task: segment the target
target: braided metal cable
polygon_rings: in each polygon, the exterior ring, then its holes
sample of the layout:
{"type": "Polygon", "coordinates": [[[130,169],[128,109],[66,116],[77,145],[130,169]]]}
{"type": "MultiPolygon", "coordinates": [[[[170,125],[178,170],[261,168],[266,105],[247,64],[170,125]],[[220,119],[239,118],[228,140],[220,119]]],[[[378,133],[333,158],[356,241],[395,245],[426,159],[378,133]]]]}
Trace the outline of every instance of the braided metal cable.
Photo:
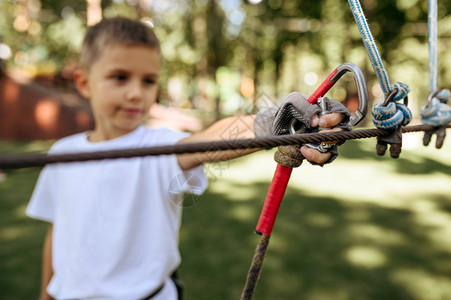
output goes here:
{"type": "MultiPolygon", "coordinates": [[[[13,169],[43,166],[47,164],[78,162],[108,159],[112,159],[163,155],[193,153],[227,150],[248,149],[262,148],[267,149],[283,145],[296,145],[310,143],[316,143],[376,137],[388,136],[391,132],[383,129],[363,129],[359,130],[330,132],[306,133],[302,134],[275,136],[247,139],[223,140],[194,143],[190,143],[151,147],[123,149],[117,150],[77,153],[55,154],[50,155],[46,154],[31,154],[11,155],[0,157],[0,169],[13,169]]],[[[403,133],[432,130],[435,128],[430,125],[420,124],[422,125],[408,126],[402,128],[403,133]]],[[[451,124],[446,127],[451,129],[451,124]]]]}

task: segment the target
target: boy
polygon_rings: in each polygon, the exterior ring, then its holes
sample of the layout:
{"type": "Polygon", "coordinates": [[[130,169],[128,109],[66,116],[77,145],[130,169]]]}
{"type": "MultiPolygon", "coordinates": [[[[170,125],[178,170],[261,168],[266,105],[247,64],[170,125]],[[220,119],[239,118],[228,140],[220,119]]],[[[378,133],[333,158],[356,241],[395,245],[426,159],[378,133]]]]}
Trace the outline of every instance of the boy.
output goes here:
{"type": "MultiPolygon", "coordinates": [[[[170,276],[179,265],[178,234],[181,217],[181,208],[169,200],[170,181],[181,175],[188,180],[195,180],[196,186],[201,186],[200,194],[206,188],[206,180],[202,168],[203,163],[215,160],[214,156],[206,154],[186,154],[151,157],[110,160],[72,164],[51,165],[43,169],[27,210],[28,216],[51,223],[44,244],[41,299],[177,299],[176,287],[170,276]]],[[[80,67],[75,76],[75,84],[80,93],[90,100],[95,120],[95,128],[91,131],[64,138],[55,143],[49,153],[77,152],[153,146],[220,139],[220,135],[237,119],[230,118],[219,121],[203,132],[191,136],[166,129],[148,129],[142,125],[151,106],[156,100],[161,57],[159,43],[152,30],[142,23],[123,18],[113,18],[104,20],[88,30],[81,50],[80,67]]],[[[240,118],[243,128],[242,138],[255,138],[254,129],[259,136],[272,131],[273,118],[282,116],[269,115],[270,125],[265,125],[261,114],[257,118],[250,116],[240,118]],[[260,120],[259,129],[253,126],[260,120]]],[[[312,126],[334,127],[343,119],[345,110],[318,118],[315,111],[306,120],[312,126]]],[[[331,153],[322,153],[304,146],[300,150],[308,160],[322,164],[331,159],[331,153]]],[[[305,99],[299,93],[288,99],[289,105],[305,106],[305,99]]],[[[243,152],[223,151],[228,159],[256,151],[248,150],[243,152]]],[[[181,186],[179,193],[190,190],[181,186]]],[[[307,104],[307,110],[314,106],[307,104]]]]}

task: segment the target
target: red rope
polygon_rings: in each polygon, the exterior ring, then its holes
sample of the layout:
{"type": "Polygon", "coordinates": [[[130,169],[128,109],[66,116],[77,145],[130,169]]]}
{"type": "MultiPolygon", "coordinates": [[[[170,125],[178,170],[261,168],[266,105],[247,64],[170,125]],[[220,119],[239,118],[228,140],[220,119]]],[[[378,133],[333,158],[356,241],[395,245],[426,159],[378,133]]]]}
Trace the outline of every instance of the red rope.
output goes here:
{"type": "Polygon", "coordinates": [[[264,234],[270,236],[274,225],[277,214],[287,186],[289,180],[293,169],[282,165],[278,164],[273,178],[268,191],[262,211],[255,231],[259,234],[264,234]]]}

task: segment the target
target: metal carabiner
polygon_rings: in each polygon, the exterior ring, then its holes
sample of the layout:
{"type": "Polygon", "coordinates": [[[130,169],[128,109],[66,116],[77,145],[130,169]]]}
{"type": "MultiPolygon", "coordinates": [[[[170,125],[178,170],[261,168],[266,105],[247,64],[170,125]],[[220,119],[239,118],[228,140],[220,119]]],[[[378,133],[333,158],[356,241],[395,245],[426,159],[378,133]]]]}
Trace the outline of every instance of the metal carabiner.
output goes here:
{"type": "MultiPolygon", "coordinates": [[[[362,72],[358,66],[352,63],[344,63],[335,69],[322,83],[309,97],[307,100],[309,103],[314,104],[318,103],[318,99],[322,98],[330,89],[345,73],[350,72],[354,75],[355,83],[356,81],[359,103],[358,108],[350,118],[350,125],[354,126],[358,124],[366,115],[368,108],[368,95],[366,83],[362,72]]],[[[295,125],[297,122],[296,118],[290,121],[290,126],[289,130],[291,134],[295,134],[295,125]]],[[[322,111],[323,115],[325,111],[323,107],[321,104],[322,111]]]]}
{"type": "MultiPolygon", "coordinates": [[[[322,143],[310,143],[306,144],[308,147],[313,148],[321,152],[327,152],[337,143],[335,142],[324,142],[322,143]]],[[[323,115],[330,113],[329,106],[329,98],[325,97],[320,97],[316,100],[322,111],[318,113],[320,117],[323,115]]],[[[290,122],[289,126],[289,130],[290,134],[303,133],[303,130],[296,130],[295,125],[297,121],[294,117],[290,122]]]]}
{"type": "Polygon", "coordinates": [[[315,104],[318,98],[324,96],[327,92],[345,73],[350,72],[354,75],[355,82],[357,86],[357,88],[359,103],[358,107],[354,114],[351,116],[350,123],[353,126],[357,125],[366,115],[368,107],[368,93],[366,84],[363,73],[358,66],[352,63],[344,63],[335,69],[311,95],[308,99],[309,103],[315,104]]]}

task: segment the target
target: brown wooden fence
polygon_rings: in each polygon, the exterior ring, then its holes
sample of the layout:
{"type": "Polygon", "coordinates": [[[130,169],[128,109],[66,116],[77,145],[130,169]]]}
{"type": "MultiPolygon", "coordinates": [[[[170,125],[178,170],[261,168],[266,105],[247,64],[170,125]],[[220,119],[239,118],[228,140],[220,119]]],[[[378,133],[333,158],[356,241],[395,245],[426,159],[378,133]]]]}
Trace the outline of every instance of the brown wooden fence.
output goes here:
{"type": "Polygon", "coordinates": [[[72,134],[93,128],[93,121],[89,106],[86,100],[74,93],[64,93],[55,88],[43,84],[28,80],[19,79],[7,74],[0,75],[0,138],[10,139],[31,140],[57,139],[72,134]]]}

